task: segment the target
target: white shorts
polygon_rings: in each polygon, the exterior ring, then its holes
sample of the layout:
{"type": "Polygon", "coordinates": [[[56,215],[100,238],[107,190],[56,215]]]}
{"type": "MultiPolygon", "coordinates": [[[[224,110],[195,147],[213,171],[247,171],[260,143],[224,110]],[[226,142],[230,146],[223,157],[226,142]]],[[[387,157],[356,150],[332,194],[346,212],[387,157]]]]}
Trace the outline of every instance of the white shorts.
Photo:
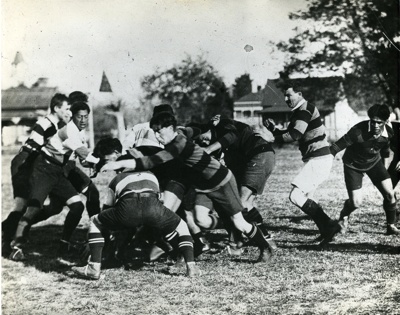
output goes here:
{"type": "Polygon", "coordinates": [[[291,184],[295,186],[308,195],[313,193],[317,188],[322,183],[329,178],[329,177],[333,162],[333,155],[329,154],[329,155],[313,158],[305,163],[302,169],[299,173],[294,179],[291,184]]]}

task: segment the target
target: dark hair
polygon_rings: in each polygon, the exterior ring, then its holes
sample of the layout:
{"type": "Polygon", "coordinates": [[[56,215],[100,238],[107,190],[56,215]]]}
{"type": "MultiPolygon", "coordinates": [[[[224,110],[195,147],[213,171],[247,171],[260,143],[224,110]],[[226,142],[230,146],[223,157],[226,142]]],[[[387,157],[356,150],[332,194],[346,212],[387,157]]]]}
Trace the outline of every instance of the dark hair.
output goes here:
{"type": "Polygon", "coordinates": [[[389,119],[390,114],[390,110],[388,106],[387,105],[375,104],[369,108],[367,113],[369,118],[377,117],[385,121],[389,119]]]}
{"type": "Polygon", "coordinates": [[[120,141],[116,138],[105,138],[98,141],[93,150],[93,156],[94,156],[100,159],[100,160],[94,167],[95,173],[90,177],[92,178],[96,177],[101,168],[104,166],[105,162],[105,156],[113,153],[116,151],[120,153],[122,153],[122,145],[120,141]]]}
{"type": "Polygon", "coordinates": [[[292,80],[286,80],[279,86],[281,86],[281,90],[284,92],[291,88],[292,88],[294,92],[299,92],[299,88],[300,88],[298,84],[297,84],[292,80]]]}
{"type": "Polygon", "coordinates": [[[72,104],[79,101],[83,102],[87,102],[88,100],[88,95],[80,91],[75,91],[71,93],[70,93],[68,97],[68,100],[69,104],[72,104]]]}
{"type": "Polygon", "coordinates": [[[60,93],[56,93],[52,98],[50,102],[50,109],[51,113],[54,113],[55,107],[60,107],[62,106],[64,102],[68,102],[68,97],[65,95],[60,93]]]}
{"type": "Polygon", "coordinates": [[[173,126],[175,130],[177,123],[175,116],[167,112],[162,112],[158,114],[154,115],[150,121],[150,127],[154,130],[156,130],[158,128],[162,128],[170,126],[173,126]]]}
{"type": "Polygon", "coordinates": [[[154,107],[153,112],[153,117],[163,112],[167,112],[173,115],[174,113],[173,109],[172,109],[171,105],[167,104],[161,104],[159,105],[154,107]]]}
{"type": "Polygon", "coordinates": [[[119,139],[115,138],[105,138],[98,141],[93,151],[93,155],[99,158],[103,158],[107,155],[114,153],[116,151],[120,153],[122,153],[122,145],[119,139]]]}
{"type": "Polygon", "coordinates": [[[74,102],[71,106],[70,111],[71,111],[73,116],[79,111],[84,110],[88,111],[89,114],[90,112],[90,108],[88,104],[86,102],[78,101],[79,102],[74,102]]]}

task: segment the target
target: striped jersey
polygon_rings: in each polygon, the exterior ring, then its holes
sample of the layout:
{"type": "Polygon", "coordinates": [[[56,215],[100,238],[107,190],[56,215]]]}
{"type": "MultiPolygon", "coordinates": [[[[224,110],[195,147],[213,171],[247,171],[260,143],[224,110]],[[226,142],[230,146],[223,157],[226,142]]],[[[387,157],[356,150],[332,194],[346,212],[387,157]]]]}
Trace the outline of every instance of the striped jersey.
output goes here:
{"type": "Polygon", "coordinates": [[[114,193],[116,202],[122,197],[127,194],[132,192],[136,193],[140,193],[149,192],[159,193],[159,184],[157,179],[154,174],[148,171],[142,172],[123,172],[116,175],[110,182],[109,187],[114,193]]]}
{"type": "MultiPolygon", "coordinates": [[[[87,144],[85,134],[85,130],[79,130],[79,129],[72,120],[58,131],[49,141],[42,149],[45,155],[44,155],[47,159],[52,161],[57,164],[65,165],[68,159],[75,159],[74,152],[80,148],[87,148],[87,144]]],[[[85,158],[86,156],[81,157],[85,158]]]]}
{"type": "Polygon", "coordinates": [[[203,148],[190,141],[182,134],[178,134],[171,143],[167,144],[163,150],[151,156],[146,156],[135,159],[136,163],[136,170],[148,170],[158,165],[174,159],[178,159],[193,170],[200,175],[193,178],[193,184],[198,192],[210,192],[216,190],[225,184],[230,180],[232,173],[218,161],[205,152],[203,148]]]}
{"type": "Polygon", "coordinates": [[[386,125],[383,133],[376,138],[370,131],[370,121],[368,120],[359,123],[354,126],[341,138],[331,145],[330,149],[333,155],[336,155],[341,150],[346,149],[346,150],[343,156],[343,163],[349,167],[361,171],[366,171],[370,169],[381,160],[381,154],[384,158],[389,156],[389,143],[390,139],[393,135],[393,131],[390,126],[386,125]]]}
{"type": "Polygon", "coordinates": [[[319,111],[314,105],[310,104],[305,100],[299,107],[294,109],[287,129],[285,130],[275,130],[273,133],[275,137],[275,142],[280,143],[290,143],[288,142],[298,141],[299,145],[299,149],[302,155],[303,161],[307,161],[311,158],[323,156],[330,154],[329,148],[329,144],[326,138],[325,129],[319,111]]]}
{"type": "Polygon", "coordinates": [[[127,134],[122,144],[124,150],[131,149],[135,147],[146,146],[150,146],[163,148],[163,146],[156,138],[154,131],[150,127],[149,121],[145,123],[141,123],[133,126],[127,134]]]}
{"type": "Polygon", "coordinates": [[[31,152],[40,152],[41,148],[46,145],[49,139],[57,133],[60,124],[64,124],[61,122],[54,116],[50,115],[45,116],[47,117],[39,118],[37,122],[34,126],[29,137],[24,144],[23,147],[24,148],[31,152]]]}

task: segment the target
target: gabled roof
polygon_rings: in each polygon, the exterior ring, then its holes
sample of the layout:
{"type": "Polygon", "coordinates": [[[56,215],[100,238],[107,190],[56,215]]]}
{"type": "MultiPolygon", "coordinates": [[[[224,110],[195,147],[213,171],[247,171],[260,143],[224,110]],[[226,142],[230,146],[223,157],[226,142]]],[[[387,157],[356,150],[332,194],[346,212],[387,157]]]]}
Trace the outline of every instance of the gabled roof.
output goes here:
{"type": "Polygon", "coordinates": [[[263,99],[263,96],[262,91],[259,91],[255,93],[250,93],[242,97],[233,103],[240,105],[238,104],[240,103],[248,103],[252,102],[257,103],[261,103],[263,99]]]}
{"type": "Polygon", "coordinates": [[[50,101],[56,92],[57,94],[57,88],[45,87],[40,87],[28,88],[21,84],[20,86],[7,89],[8,90],[2,90],[1,101],[2,120],[9,119],[13,117],[18,117],[32,119],[37,118],[37,113],[40,112],[47,111],[50,105],[50,101]]]}
{"type": "MultiPolygon", "coordinates": [[[[299,91],[301,91],[305,99],[317,106],[320,111],[329,112],[333,111],[336,103],[339,99],[339,93],[344,90],[341,85],[344,79],[340,77],[329,77],[323,78],[319,77],[317,78],[307,78],[291,79],[291,82],[297,86],[299,91]]],[[[251,93],[234,102],[235,106],[245,102],[247,103],[252,102],[256,103],[261,99],[261,104],[263,108],[262,113],[285,112],[290,112],[290,108],[285,104],[283,90],[282,92],[281,88],[284,81],[281,79],[276,79],[272,80],[268,79],[265,87],[256,93],[251,93]]]]}

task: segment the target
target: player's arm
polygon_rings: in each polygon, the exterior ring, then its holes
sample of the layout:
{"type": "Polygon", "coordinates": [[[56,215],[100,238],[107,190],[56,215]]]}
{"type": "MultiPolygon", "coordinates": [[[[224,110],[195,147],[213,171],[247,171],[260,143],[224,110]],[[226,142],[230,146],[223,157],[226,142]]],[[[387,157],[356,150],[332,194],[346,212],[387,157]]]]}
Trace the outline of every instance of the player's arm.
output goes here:
{"type": "Polygon", "coordinates": [[[115,194],[113,190],[109,187],[107,190],[107,192],[103,205],[102,210],[105,210],[114,206],[115,204],[115,194]]]}
{"type": "Polygon", "coordinates": [[[296,115],[294,121],[290,123],[287,130],[278,130],[273,132],[275,139],[275,143],[288,143],[292,142],[297,141],[303,136],[307,128],[312,116],[310,112],[304,110],[300,110],[296,115]]]}
{"type": "Polygon", "coordinates": [[[330,147],[330,151],[333,156],[336,156],[337,153],[345,149],[350,146],[354,143],[363,141],[362,140],[362,134],[361,130],[356,127],[353,127],[343,136],[338,140],[331,145],[330,147]]]}
{"type": "Polygon", "coordinates": [[[225,149],[237,141],[238,137],[238,131],[234,124],[231,122],[226,122],[225,120],[221,120],[216,128],[223,129],[223,134],[218,140],[207,147],[205,149],[206,152],[210,154],[211,153],[217,151],[221,149],[225,149]]]}

